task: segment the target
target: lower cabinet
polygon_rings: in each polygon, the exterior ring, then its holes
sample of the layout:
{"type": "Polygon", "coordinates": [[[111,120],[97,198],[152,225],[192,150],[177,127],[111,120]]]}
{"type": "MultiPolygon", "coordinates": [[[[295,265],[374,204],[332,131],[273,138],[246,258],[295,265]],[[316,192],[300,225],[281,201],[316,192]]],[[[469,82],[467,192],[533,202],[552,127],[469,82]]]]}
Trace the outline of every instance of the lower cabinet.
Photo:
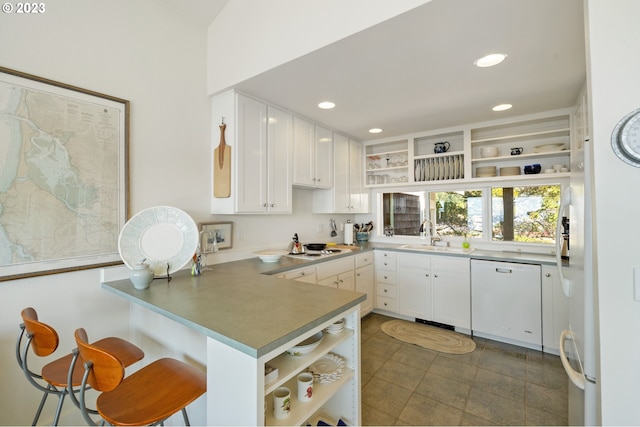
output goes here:
{"type": "Polygon", "coordinates": [[[427,255],[403,253],[397,255],[397,264],[398,268],[397,275],[397,312],[404,315],[426,320],[431,320],[432,316],[431,274],[430,265],[431,257],[427,255]]]}
{"type": "Polygon", "coordinates": [[[341,258],[337,260],[324,262],[317,265],[317,284],[342,289],[351,290],[355,290],[354,261],[354,256],[348,256],[350,257],[341,258]]]}
{"type": "Polygon", "coordinates": [[[470,330],[471,328],[471,296],[470,259],[464,258],[441,256],[431,256],[432,294],[432,321],[470,330]]]}
{"type": "Polygon", "coordinates": [[[366,252],[355,256],[355,291],[367,294],[367,299],[361,303],[361,316],[364,316],[373,310],[374,305],[373,301],[375,293],[374,290],[374,271],[373,260],[374,256],[373,252],[366,252]]]}
{"type": "Polygon", "coordinates": [[[569,329],[569,299],[563,294],[557,267],[553,265],[542,265],[542,339],[543,351],[555,354],[559,354],[559,344],[560,336],[563,330],[569,329]]]}
{"type": "Polygon", "coordinates": [[[375,279],[376,294],[375,299],[375,308],[393,313],[397,312],[396,269],[396,261],[397,253],[392,251],[380,251],[376,250],[374,253],[375,279]]]}
{"type": "MultiPolygon", "coordinates": [[[[257,396],[249,394],[244,398],[252,400],[255,398],[258,406],[258,420],[250,425],[316,425],[319,418],[331,420],[343,419],[348,425],[361,425],[360,390],[360,356],[359,352],[360,330],[360,317],[357,309],[351,309],[337,316],[286,345],[279,348],[259,359],[258,375],[264,375],[267,366],[278,370],[278,377],[268,383],[259,378],[258,385],[264,387],[262,392],[258,390],[257,396]],[[328,358],[330,364],[341,360],[344,365],[341,376],[333,382],[323,383],[314,381],[312,400],[305,402],[298,400],[297,385],[297,375],[306,371],[308,367],[324,358],[328,358]],[[286,350],[341,319],[345,319],[345,329],[336,334],[326,333],[318,346],[308,354],[297,356],[289,355],[286,350]],[[283,419],[275,419],[273,408],[273,392],[282,386],[290,390],[290,415],[283,419]]],[[[236,362],[236,366],[240,366],[240,362],[236,362]]]]}
{"type": "Polygon", "coordinates": [[[397,312],[403,315],[444,324],[467,330],[471,330],[471,319],[470,262],[468,258],[448,256],[440,256],[406,253],[397,254],[397,312]]]}
{"type": "Polygon", "coordinates": [[[302,282],[315,284],[317,280],[316,266],[309,266],[307,267],[301,268],[294,270],[292,270],[277,276],[278,277],[302,282]]]}

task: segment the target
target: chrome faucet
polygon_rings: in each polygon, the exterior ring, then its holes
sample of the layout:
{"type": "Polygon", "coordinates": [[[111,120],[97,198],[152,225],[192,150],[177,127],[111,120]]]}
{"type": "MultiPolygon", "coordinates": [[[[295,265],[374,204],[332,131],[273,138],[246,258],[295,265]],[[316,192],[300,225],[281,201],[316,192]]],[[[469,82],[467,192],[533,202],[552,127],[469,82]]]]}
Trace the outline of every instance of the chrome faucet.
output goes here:
{"type": "Polygon", "coordinates": [[[430,245],[433,246],[436,241],[441,241],[441,237],[439,236],[432,223],[429,219],[425,219],[421,224],[419,230],[420,236],[426,238],[427,234],[430,239],[430,245]],[[435,237],[431,232],[432,228],[435,233],[435,237]]]}

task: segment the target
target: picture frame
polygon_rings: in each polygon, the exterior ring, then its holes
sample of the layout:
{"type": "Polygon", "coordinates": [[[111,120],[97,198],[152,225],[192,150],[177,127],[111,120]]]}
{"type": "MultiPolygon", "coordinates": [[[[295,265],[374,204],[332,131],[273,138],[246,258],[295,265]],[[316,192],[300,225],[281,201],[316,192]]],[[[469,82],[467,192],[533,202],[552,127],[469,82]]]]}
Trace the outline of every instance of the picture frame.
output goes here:
{"type": "Polygon", "coordinates": [[[218,249],[228,249],[232,248],[233,238],[233,222],[215,222],[211,223],[205,223],[201,224],[200,248],[202,253],[213,253],[213,238],[215,238],[218,249]]]}
{"type": "Polygon", "coordinates": [[[118,235],[129,216],[129,157],[130,101],[0,66],[0,98],[7,100],[0,109],[0,133],[7,138],[0,151],[0,227],[0,281],[122,264],[118,249],[118,235]]]}

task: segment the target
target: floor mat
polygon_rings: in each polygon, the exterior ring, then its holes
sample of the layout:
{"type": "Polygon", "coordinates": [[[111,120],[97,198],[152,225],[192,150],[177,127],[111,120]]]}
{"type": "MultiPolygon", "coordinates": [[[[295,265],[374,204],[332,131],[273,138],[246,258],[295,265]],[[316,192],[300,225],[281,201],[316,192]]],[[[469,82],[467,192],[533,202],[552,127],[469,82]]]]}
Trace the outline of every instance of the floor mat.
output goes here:
{"type": "Polygon", "coordinates": [[[381,325],[381,330],[386,334],[392,337],[405,342],[418,345],[425,348],[441,352],[452,354],[462,354],[469,353],[475,350],[476,346],[474,341],[463,335],[455,332],[429,325],[401,320],[392,320],[386,322],[381,325]]]}

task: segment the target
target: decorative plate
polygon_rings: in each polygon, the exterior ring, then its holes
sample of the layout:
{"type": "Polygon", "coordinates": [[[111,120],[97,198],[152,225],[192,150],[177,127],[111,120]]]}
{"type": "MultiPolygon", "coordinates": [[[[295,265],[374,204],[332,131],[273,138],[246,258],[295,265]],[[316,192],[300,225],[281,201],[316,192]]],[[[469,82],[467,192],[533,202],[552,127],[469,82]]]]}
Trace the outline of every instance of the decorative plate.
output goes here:
{"type": "Polygon", "coordinates": [[[612,148],[615,154],[623,161],[631,166],[640,167],[640,109],[636,109],[625,116],[617,123],[612,133],[611,142],[612,148]]]}
{"type": "Polygon", "coordinates": [[[154,273],[154,277],[162,277],[177,271],[186,265],[193,257],[197,249],[199,241],[199,233],[197,225],[189,215],[178,208],[167,206],[158,206],[146,209],[133,216],[124,226],[119,235],[118,248],[121,257],[126,265],[131,268],[143,260],[148,264],[154,273]]]}
{"type": "Polygon", "coordinates": [[[342,377],[345,363],[341,357],[332,353],[328,353],[308,367],[308,371],[312,373],[316,382],[323,383],[328,383],[333,382],[342,377]]]}

